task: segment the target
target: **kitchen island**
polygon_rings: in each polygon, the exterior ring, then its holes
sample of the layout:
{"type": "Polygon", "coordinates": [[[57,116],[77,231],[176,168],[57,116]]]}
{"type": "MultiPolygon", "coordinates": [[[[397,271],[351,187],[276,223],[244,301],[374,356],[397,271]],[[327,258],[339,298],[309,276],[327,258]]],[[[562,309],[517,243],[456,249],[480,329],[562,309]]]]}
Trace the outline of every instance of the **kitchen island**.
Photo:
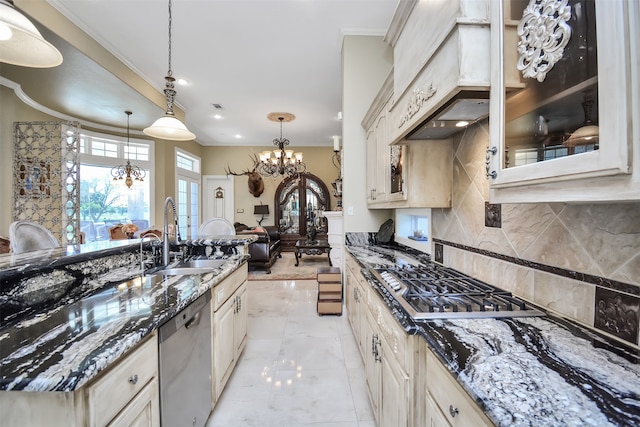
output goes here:
{"type": "MultiPolygon", "coordinates": [[[[564,426],[568,425],[621,426],[640,426],[640,356],[636,350],[604,337],[589,329],[549,313],[542,317],[441,319],[414,320],[398,301],[398,297],[382,285],[371,272],[372,268],[408,265],[425,265],[431,262],[426,255],[406,247],[378,245],[347,238],[347,249],[357,264],[361,284],[379,299],[396,324],[408,337],[417,337],[414,379],[408,376],[414,396],[411,404],[417,408],[407,408],[412,415],[409,426],[432,420],[429,403],[441,393],[444,378],[436,370],[444,368],[489,422],[499,426],[564,426]]],[[[457,425],[464,411],[453,405],[441,409],[447,424],[457,425]]],[[[375,349],[380,340],[374,333],[374,359],[379,358],[380,350],[375,349]]],[[[403,354],[397,350],[399,339],[390,339],[392,352],[403,354]]],[[[354,315],[349,310],[349,296],[347,296],[348,317],[354,315]]],[[[363,300],[362,294],[357,294],[356,299],[363,300]]]]}
{"type": "MultiPolygon", "coordinates": [[[[224,284],[213,299],[219,304],[230,296],[221,291],[233,291],[226,285],[229,280],[242,284],[242,278],[230,279],[242,268],[245,277],[248,254],[225,255],[221,266],[205,273],[184,275],[145,274],[141,269],[143,258],[153,253],[154,241],[125,240],[40,251],[18,255],[5,255],[0,257],[0,371],[0,410],[7,425],[30,425],[28,414],[20,413],[30,406],[19,403],[32,398],[36,401],[55,402],[61,407],[70,400],[69,411],[83,405],[82,400],[91,398],[89,393],[82,392],[86,385],[93,386],[105,371],[110,371],[133,353],[145,354],[141,361],[157,370],[157,360],[149,360],[157,355],[156,331],[159,327],[209,290],[224,284]]],[[[203,241],[181,242],[181,247],[175,249],[185,252],[193,246],[240,246],[255,240],[255,236],[239,236],[203,241]]],[[[88,416],[69,415],[65,422],[52,420],[48,425],[61,425],[74,418],[78,425],[84,425],[88,416]]],[[[135,386],[138,376],[128,379],[135,386]]]]}

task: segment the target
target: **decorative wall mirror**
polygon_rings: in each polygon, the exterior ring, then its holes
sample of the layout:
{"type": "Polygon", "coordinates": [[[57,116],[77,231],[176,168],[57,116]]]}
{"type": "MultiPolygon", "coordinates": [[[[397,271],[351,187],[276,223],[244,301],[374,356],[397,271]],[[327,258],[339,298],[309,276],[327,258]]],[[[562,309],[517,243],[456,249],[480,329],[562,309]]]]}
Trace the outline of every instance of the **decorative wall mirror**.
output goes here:
{"type": "Polygon", "coordinates": [[[287,178],[281,182],[276,191],[274,203],[275,209],[275,224],[279,227],[284,248],[295,245],[295,241],[305,237],[310,226],[315,226],[319,233],[326,233],[327,229],[326,218],[321,214],[326,210],[330,210],[330,194],[327,187],[321,179],[311,173],[306,173],[287,178]]]}

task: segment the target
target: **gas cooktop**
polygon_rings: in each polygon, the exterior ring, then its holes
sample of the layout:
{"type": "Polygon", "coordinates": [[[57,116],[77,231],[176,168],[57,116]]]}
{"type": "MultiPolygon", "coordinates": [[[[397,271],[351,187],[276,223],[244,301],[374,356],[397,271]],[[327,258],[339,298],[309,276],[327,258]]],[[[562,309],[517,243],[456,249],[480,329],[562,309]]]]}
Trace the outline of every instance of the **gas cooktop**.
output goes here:
{"type": "Polygon", "coordinates": [[[373,274],[389,292],[396,296],[398,301],[414,319],[473,318],[519,317],[532,316],[544,316],[545,314],[509,292],[463,274],[455,270],[433,263],[421,267],[409,266],[393,268],[383,268],[371,269],[373,274]]]}

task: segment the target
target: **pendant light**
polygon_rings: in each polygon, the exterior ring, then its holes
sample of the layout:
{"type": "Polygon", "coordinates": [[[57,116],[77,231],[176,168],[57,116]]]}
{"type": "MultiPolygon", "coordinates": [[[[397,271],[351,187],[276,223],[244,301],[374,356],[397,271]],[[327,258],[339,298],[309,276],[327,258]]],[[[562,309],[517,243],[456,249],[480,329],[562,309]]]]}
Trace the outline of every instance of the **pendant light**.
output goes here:
{"type": "Polygon", "coordinates": [[[584,97],[582,104],[584,115],[584,123],[575,131],[571,135],[563,144],[570,147],[585,145],[595,145],[599,144],[599,127],[592,121],[592,112],[594,104],[593,98],[589,91],[586,91],[584,97]]]}
{"type": "Polygon", "coordinates": [[[120,165],[112,168],[111,173],[114,181],[124,180],[125,185],[129,188],[133,187],[134,180],[136,181],[143,182],[146,176],[146,172],[138,166],[131,165],[129,157],[130,157],[129,143],[130,135],[129,119],[132,112],[130,111],[124,111],[127,116],[127,160],[125,165],[120,165]]]}
{"type": "Polygon", "coordinates": [[[24,15],[15,8],[12,0],[0,0],[0,62],[21,66],[37,68],[45,68],[59,66],[63,61],[61,53],[50,43],[44,39],[33,23],[24,15]]]}
{"type": "Polygon", "coordinates": [[[174,87],[175,78],[172,75],[171,63],[172,43],[172,1],[169,0],[168,5],[169,16],[168,35],[168,72],[165,78],[166,82],[164,92],[167,104],[167,109],[165,115],[157,120],[149,127],[142,130],[145,134],[154,138],[178,141],[194,140],[196,136],[191,132],[187,128],[180,120],[176,118],[173,109],[174,101],[176,94],[174,87]]]}

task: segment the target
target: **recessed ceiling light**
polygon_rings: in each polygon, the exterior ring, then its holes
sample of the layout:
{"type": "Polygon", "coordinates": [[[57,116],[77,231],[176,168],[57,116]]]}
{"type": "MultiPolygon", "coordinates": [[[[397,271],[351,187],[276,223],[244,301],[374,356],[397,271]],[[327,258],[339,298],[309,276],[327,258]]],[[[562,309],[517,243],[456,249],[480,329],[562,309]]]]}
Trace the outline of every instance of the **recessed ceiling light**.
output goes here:
{"type": "Polygon", "coordinates": [[[239,134],[236,134],[235,137],[236,139],[240,139],[243,137],[239,134]]]}
{"type": "Polygon", "coordinates": [[[454,125],[457,127],[464,127],[470,124],[468,123],[470,122],[462,120],[464,121],[459,121],[454,125]]]}
{"type": "Polygon", "coordinates": [[[223,116],[219,114],[215,114],[213,117],[214,119],[219,120],[223,118],[223,116]]]}
{"type": "Polygon", "coordinates": [[[177,84],[182,85],[180,86],[185,86],[189,84],[189,82],[185,79],[180,78],[176,80],[177,84]]]}

